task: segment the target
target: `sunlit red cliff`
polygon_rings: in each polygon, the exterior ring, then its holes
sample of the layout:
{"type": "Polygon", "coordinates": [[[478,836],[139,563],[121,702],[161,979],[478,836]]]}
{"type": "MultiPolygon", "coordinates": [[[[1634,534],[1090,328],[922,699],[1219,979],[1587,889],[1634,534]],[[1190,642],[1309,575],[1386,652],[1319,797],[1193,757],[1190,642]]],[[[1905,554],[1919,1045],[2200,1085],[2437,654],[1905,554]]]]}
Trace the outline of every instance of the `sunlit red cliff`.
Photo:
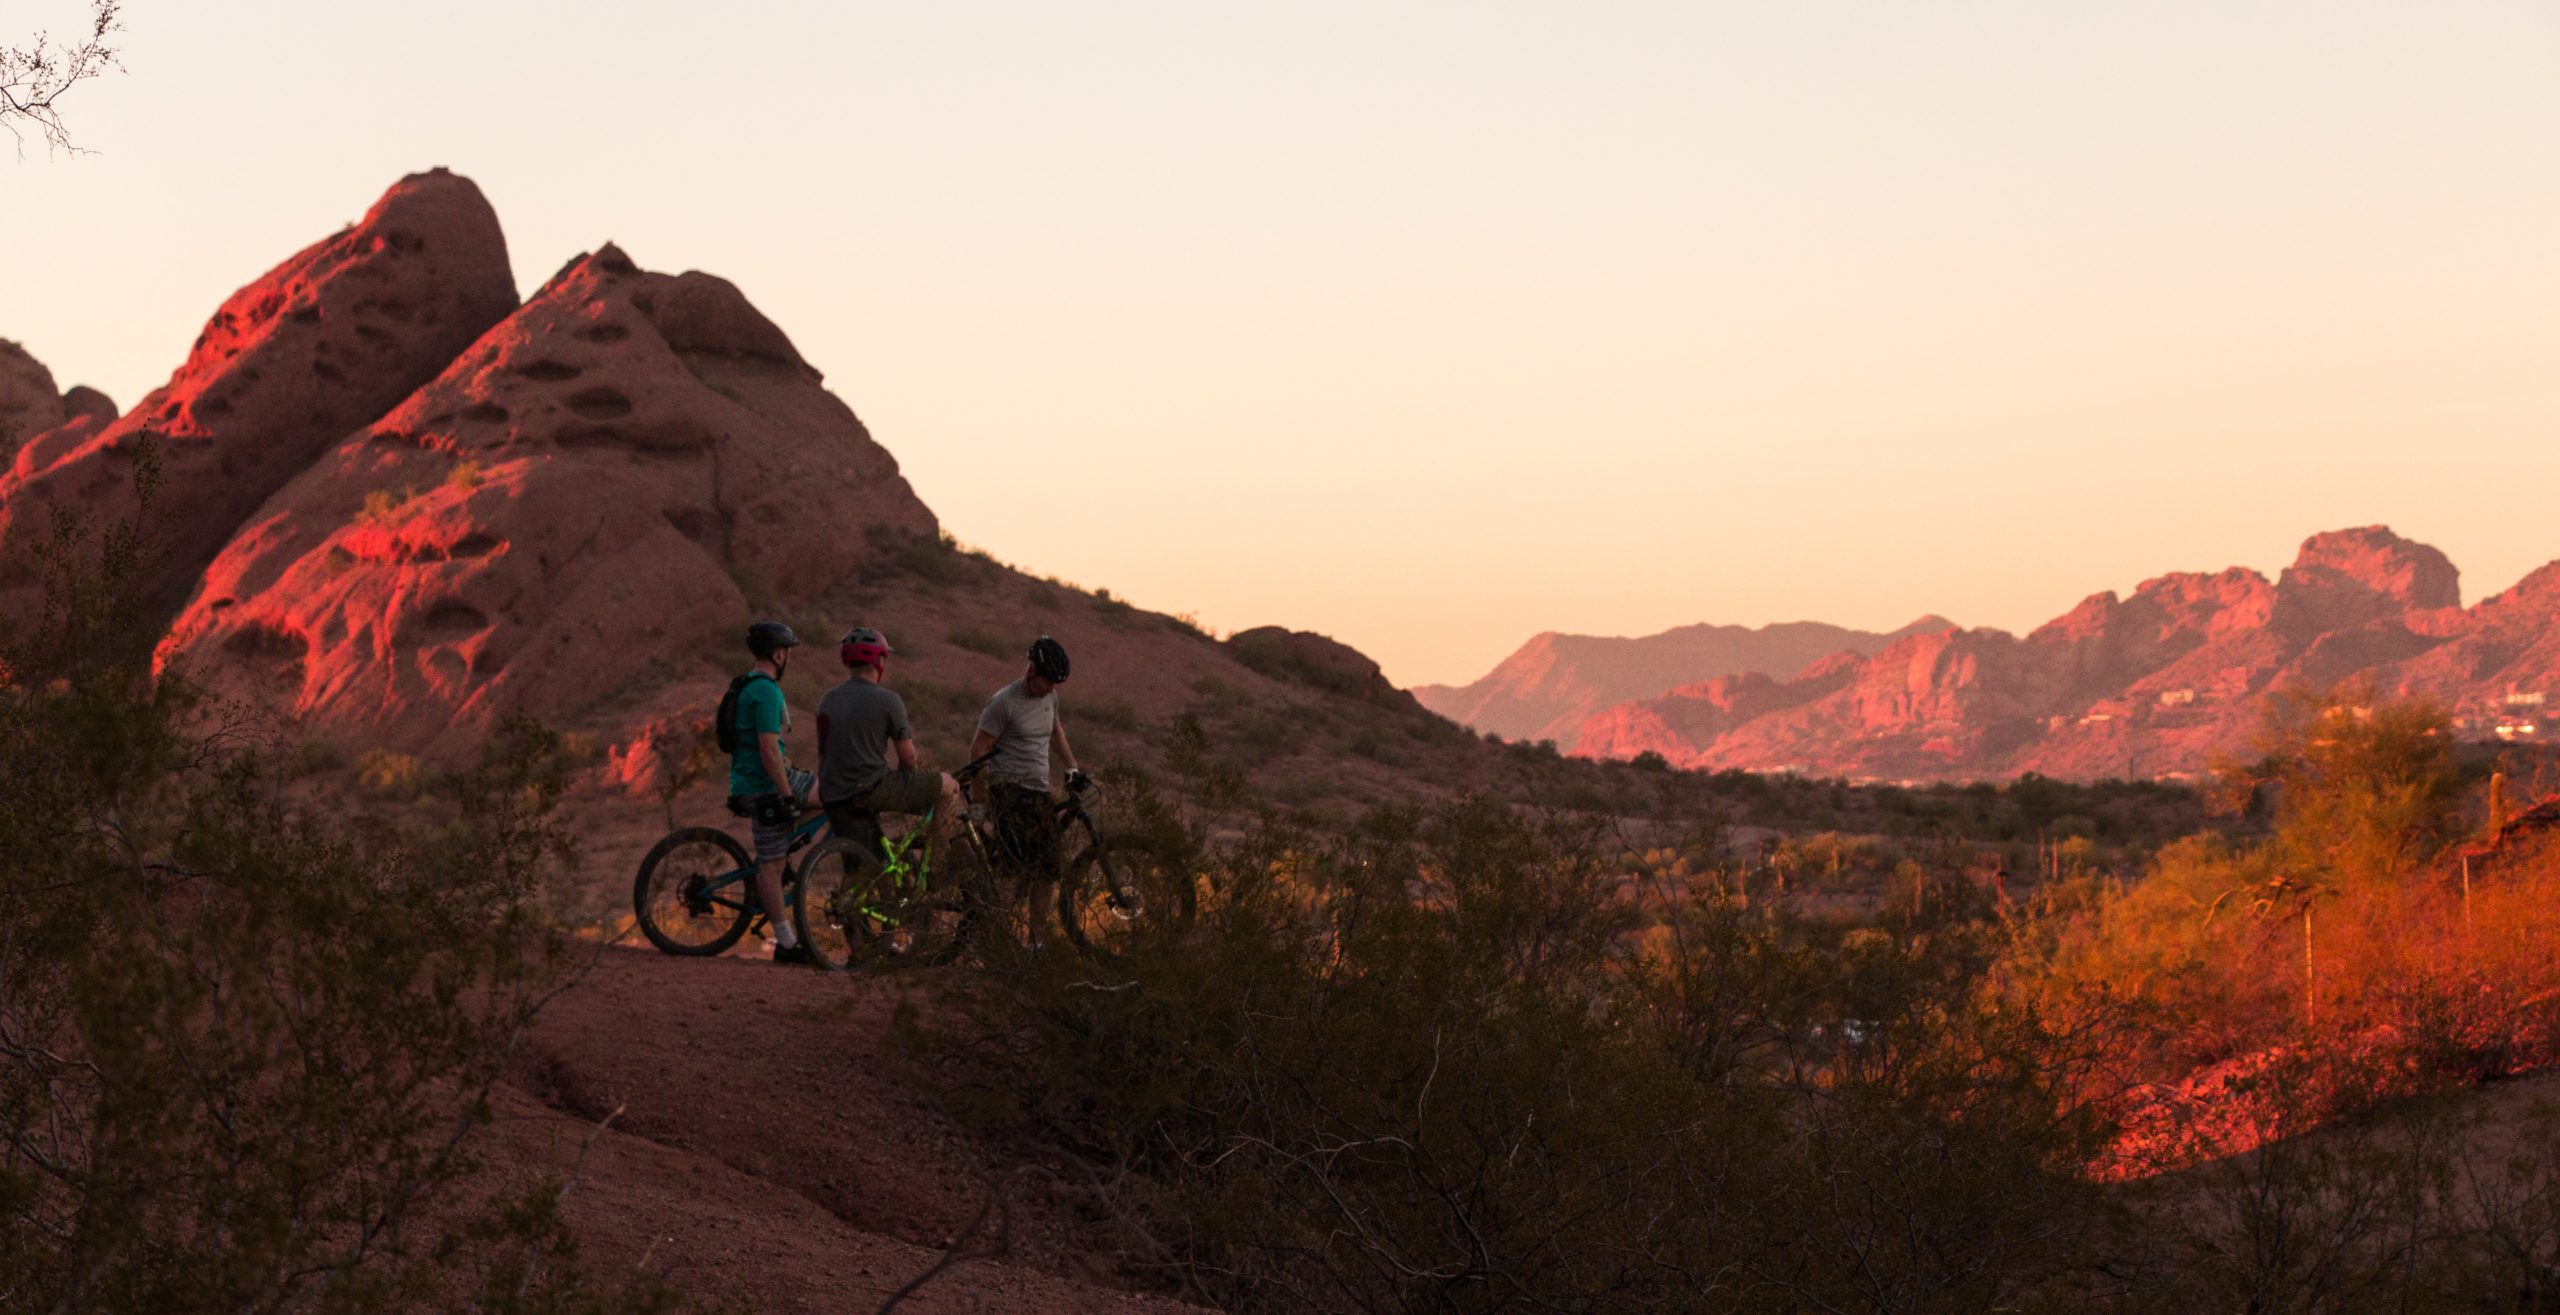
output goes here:
{"type": "Polygon", "coordinates": [[[2560,697],[2560,562],[2467,610],[2460,606],[2456,568],[2437,550],[2375,526],[2313,535],[2275,581],[2247,569],[2161,575],[2126,596],[2103,592],[2022,638],[1995,629],[1935,629],[1906,633],[1870,656],[1841,650],[1786,679],[1763,673],[1714,674],[1596,711],[1560,740],[1569,751],[1598,758],[1657,753],[1676,765],[1896,779],[1994,778],[2032,771],[2065,778],[2144,777],[2201,772],[2215,756],[2245,749],[2270,691],[2370,678],[2383,694],[2429,696],[2452,709],[2457,732],[2471,738],[2542,739],[2544,699],[2560,697]]]}

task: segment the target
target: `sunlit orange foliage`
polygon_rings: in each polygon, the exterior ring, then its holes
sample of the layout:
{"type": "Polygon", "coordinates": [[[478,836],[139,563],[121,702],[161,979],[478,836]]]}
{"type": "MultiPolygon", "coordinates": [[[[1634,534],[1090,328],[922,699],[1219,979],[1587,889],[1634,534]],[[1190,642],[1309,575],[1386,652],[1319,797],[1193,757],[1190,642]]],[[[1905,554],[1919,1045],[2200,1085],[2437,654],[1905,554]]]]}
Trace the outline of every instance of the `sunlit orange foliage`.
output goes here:
{"type": "Polygon", "coordinates": [[[2202,836],[2168,847],[2141,882],[2081,890],[2075,905],[2020,938],[2013,987],[2058,1015],[2111,1013],[2137,1019],[2144,1042],[2123,1052],[2112,1090],[2088,1093],[2116,1106],[2128,1129],[2127,1155],[2173,1161],[2242,1149],[2272,1135],[2396,1096],[2560,1063],[2560,846],[2509,845],[2486,863],[2454,843],[2464,800],[2439,715],[2425,705],[2380,703],[2362,690],[2283,703],[2272,718],[2261,779],[2275,782],[2273,833],[2247,845],[2202,836]]]}

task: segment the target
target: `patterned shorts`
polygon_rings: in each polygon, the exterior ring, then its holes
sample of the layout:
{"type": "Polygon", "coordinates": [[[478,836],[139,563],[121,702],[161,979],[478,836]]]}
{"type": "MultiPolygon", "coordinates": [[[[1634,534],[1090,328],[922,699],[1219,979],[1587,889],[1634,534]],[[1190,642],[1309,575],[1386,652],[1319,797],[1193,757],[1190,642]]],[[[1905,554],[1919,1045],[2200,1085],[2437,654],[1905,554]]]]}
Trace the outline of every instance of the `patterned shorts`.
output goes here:
{"type": "MultiPolygon", "coordinates": [[[[765,809],[758,809],[750,814],[756,860],[760,865],[780,861],[788,855],[792,833],[799,824],[799,820],[767,822],[765,809]]],[[[815,781],[814,772],[791,768],[788,773],[791,797],[806,804],[815,781]]],[[[750,807],[777,796],[762,796],[748,802],[750,807]]]]}

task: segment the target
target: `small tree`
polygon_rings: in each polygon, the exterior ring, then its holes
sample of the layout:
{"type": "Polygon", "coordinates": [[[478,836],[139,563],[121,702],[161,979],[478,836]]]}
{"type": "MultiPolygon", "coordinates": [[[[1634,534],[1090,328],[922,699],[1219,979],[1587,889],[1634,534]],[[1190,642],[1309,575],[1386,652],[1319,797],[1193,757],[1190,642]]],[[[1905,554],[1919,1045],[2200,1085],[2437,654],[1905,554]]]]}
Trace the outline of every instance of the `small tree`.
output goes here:
{"type": "Polygon", "coordinates": [[[2442,708],[2425,700],[2384,700],[2369,682],[2358,681],[2323,691],[2285,691],[2272,698],[2267,724],[2255,743],[2261,759],[2242,775],[2273,807],[2277,863],[2284,874],[2309,888],[2338,888],[2402,877],[2453,834],[2459,823],[2462,793],[2448,720],[2442,708]]]}

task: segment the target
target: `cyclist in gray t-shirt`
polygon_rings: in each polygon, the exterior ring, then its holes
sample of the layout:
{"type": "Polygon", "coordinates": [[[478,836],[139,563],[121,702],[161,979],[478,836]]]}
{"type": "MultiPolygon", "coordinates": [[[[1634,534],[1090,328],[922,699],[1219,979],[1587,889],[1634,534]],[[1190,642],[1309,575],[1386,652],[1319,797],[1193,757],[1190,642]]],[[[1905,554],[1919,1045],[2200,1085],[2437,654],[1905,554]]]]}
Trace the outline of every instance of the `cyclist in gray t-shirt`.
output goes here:
{"type": "Polygon", "coordinates": [[[1057,810],[1050,793],[1050,757],[1053,750],[1065,762],[1067,788],[1081,791],[1087,780],[1077,763],[1058,712],[1056,690],[1068,678],[1069,662],[1062,644],[1044,634],[1031,646],[1023,678],[999,690],[982,713],[971,750],[971,761],[993,754],[988,800],[998,841],[998,858],[1010,867],[1029,890],[1032,948],[1039,948],[1041,933],[1054,911],[1061,861],[1062,836],[1057,810]]]}
{"type": "Polygon", "coordinates": [[[871,825],[879,813],[935,814],[937,831],[945,830],[959,811],[958,786],[949,774],[921,769],[903,700],[884,686],[886,660],[893,651],[879,631],[858,627],[844,634],[839,653],[850,673],[848,680],[823,695],[816,710],[820,761],[817,790],[832,825],[841,834],[871,825]]]}

